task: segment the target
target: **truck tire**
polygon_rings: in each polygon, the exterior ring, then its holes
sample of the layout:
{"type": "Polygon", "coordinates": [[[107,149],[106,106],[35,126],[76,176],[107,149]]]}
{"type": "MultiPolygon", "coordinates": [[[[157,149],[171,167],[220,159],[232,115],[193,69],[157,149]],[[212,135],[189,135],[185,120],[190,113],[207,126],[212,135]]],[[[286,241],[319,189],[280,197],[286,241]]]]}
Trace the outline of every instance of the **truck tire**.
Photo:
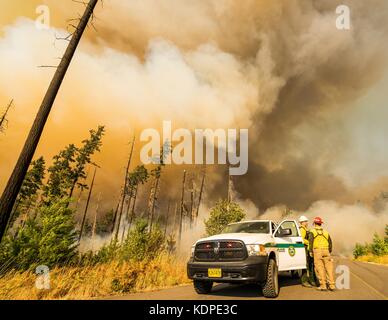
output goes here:
{"type": "Polygon", "coordinates": [[[197,294],[207,294],[211,292],[213,284],[214,283],[210,281],[206,281],[194,280],[194,288],[197,294]]]}
{"type": "Polygon", "coordinates": [[[262,288],[262,290],[264,297],[270,298],[274,298],[278,297],[279,293],[278,269],[277,266],[276,262],[274,259],[270,259],[268,263],[267,274],[266,282],[265,283],[262,288]]]}

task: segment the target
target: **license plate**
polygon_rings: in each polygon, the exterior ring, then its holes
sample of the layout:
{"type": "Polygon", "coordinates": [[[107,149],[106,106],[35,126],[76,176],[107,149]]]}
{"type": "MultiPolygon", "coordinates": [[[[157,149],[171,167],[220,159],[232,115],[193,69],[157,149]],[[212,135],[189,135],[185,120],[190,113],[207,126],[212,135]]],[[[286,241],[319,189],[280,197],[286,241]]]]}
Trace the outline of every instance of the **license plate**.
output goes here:
{"type": "Polygon", "coordinates": [[[208,277],[211,278],[221,278],[222,276],[222,272],[221,268],[209,268],[208,271],[208,277]]]}

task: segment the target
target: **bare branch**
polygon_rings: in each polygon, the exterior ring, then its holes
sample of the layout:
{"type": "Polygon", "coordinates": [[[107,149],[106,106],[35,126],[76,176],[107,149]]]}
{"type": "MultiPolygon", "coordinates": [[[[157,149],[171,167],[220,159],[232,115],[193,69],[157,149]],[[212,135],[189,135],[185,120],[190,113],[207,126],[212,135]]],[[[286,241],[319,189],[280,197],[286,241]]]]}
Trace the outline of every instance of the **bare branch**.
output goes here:
{"type": "Polygon", "coordinates": [[[58,66],[43,65],[39,66],[36,67],[40,68],[58,68],[58,66]]]}
{"type": "Polygon", "coordinates": [[[8,113],[13,104],[13,102],[14,100],[12,99],[6,108],[4,112],[1,116],[0,119],[0,133],[4,131],[8,123],[7,116],[8,113]]]}

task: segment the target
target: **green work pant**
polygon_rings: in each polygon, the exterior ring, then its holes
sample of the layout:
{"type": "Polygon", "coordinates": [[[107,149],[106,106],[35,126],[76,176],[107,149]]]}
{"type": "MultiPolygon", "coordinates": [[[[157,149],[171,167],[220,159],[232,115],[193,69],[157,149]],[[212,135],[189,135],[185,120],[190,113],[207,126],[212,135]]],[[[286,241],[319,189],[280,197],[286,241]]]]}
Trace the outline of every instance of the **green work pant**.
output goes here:
{"type": "Polygon", "coordinates": [[[307,250],[306,249],[307,268],[308,269],[303,270],[301,280],[303,285],[308,283],[314,286],[318,285],[317,284],[315,270],[314,265],[314,261],[313,257],[310,257],[310,256],[307,250]]]}

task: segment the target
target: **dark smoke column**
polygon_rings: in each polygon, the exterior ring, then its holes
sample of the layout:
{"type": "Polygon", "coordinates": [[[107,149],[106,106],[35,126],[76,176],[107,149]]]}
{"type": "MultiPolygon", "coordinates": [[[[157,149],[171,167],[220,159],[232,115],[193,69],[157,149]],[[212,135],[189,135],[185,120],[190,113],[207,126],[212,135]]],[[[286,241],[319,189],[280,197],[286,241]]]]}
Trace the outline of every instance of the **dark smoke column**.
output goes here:
{"type": "Polygon", "coordinates": [[[27,171],[34,154],[53,104],[78,45],[96,6],[98,0],[90,0],[80,21],[72,37],[52,80],[41,105],[15,167],[11,175],[0,199],[0,242],[3,236],[13,207],[27,171]]]}

